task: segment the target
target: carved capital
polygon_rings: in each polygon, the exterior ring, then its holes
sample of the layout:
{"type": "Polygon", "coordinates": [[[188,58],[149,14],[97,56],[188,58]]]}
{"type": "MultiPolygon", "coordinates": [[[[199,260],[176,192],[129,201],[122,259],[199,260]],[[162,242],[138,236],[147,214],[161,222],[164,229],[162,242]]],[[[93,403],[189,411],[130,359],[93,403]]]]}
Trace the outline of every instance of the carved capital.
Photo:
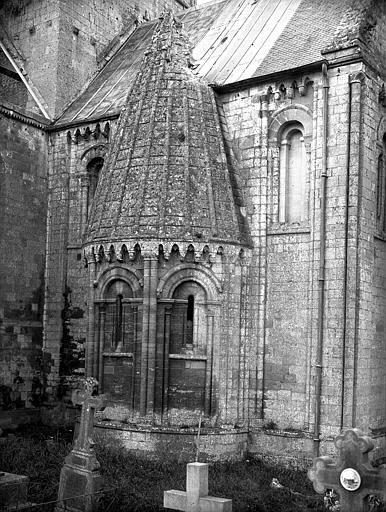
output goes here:
{"type": "Polygon", "coordinates": [[[356,83],[362,84],[365,78],[365,75],[363,71],[359,71],[349,75],[349,84],[356,83]]]}

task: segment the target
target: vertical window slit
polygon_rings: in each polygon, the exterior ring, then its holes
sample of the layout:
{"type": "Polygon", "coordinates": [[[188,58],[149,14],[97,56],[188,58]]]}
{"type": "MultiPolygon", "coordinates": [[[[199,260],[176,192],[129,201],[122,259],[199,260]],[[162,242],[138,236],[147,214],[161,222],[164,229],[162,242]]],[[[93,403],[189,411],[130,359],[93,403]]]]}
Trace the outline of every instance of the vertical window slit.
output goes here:
{"type": "Polygon", "coordinates": [[[193,331],[194,309],[194,297],[193,295],[189,295],[188,297],[187,314],[186,318],[187,322],[186,335],[186,344],[189,345],[193,345],[193,331]]]}

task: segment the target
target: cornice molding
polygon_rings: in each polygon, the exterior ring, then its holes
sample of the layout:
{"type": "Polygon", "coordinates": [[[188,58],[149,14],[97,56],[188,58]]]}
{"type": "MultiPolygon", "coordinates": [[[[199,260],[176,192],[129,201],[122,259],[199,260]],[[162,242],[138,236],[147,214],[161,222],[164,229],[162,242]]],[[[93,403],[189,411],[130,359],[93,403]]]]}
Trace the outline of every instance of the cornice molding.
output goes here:
{"type": "Polygon", "coordinates": [[[3,104],[0,104],[0,113],[10,118],[15,119],[29,125],[33,126],[47,132],[49,126],[49,122],[45,123],[44,120],[40,121],[29,115],[26,113],[19,112],[16,107],[9,107],[3,104]]]}

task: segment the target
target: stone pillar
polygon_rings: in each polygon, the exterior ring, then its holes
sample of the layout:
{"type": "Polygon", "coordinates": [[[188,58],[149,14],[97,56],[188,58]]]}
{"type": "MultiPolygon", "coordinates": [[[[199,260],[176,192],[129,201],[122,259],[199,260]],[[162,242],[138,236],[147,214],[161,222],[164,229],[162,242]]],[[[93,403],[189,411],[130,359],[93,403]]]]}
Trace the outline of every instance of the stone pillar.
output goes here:
{"type": "Polygon", "coordinates": [[[141,381],[140,388],[140,414],[144,416],[146,414],[147,404],[147,385],[148,381],[147,377],[148,359],[148,346],[149,324],[149,320],[150,298],[149,294],[150,290],[150,273],[151,261],[149,257],[144,257],[144,274],[143,297],[143,307],[142,330],[141,355],[141,366],[140,377],[141,381]]]}
{"type": "Polygon", "coordinates": [[[134,337],[133,342],[132,358],[133,364],[132,370],[131,387],[131,404],[133,411],[135,408],[136,386],[136,374],[138,350],[137,344],[138,340],[138,306],[132,306],[133,314],[133,333],[134,337]]]}
{"type": "MultiPolygon", "coordinates": [[[[358,422],[363,420],[357,416],[358,394],[358,386],[359,324],[359,308],[363,299],[360,295],[359,290],[363,293],[367,274],[365,265],[361,266],[360,260],[366,238],[361,232],[362,242],[359,237],[362,194],[362,174],[363,170],[362,153],[362,83],[364,79],[363,73],[359,72],[349,76],[350,99],[349,138],[350,151],[348,157],[347,171],[349,175],[347,179],[347,194],[348,202],[346,206],[347,210],[346,245],[346,292],[344,342],[344,365],[342,379],[342,414],[341,427],[356,427],[358,422]]],[[[370,244],[367,248],[368,253],[373,250],[370,244]]],[[[371,287],[367,293],[371,294],[371,287]]],[[[371,282],[371,276],[367,281],[371,282]]],[[[365,341],[361,339],[361,345],[365,341]]]]}
{"type": "Polygon", "coordinates": [[[212,378],[213,356],[213,347],[214,325],[214,315],[212,311],[208,311],[207,316],[207,338],[208,342],[207,347],[206,375],[205,392],[205,414],[210,416],[212,412],[212,378]]]}
{"type": "Polygon", "coordinates": [[[98,370],[98,374],[99,378],[98,379],[101,391],[103,388],[103,362],[104,340],[105,325],[106,313],[106,304],[100,304],[99,307],[99,337],[98,335],[99,341],[99,347],[98,370]]]}
{"type": "Polygon", "coordinates": [[[98,372],[96,357],[95,342],[95,321],[94,317],[95,306],[94,302],[95,290],[94,286],[96,269],[96,262],[91,260],[89,263],[89,281],[88,314],[88,331],[86,344],[85,365],[85,372],[87,377],[96,376],[98,372]]]}
{"type": "Polygon", "coordinates": [[[149,327],[148,336],[148,362],[147,377],[148,381],[147,386],[147,412],[152,412],[154,409],[155,379],[156,357],[156,339],[157,317],[157,295],[158,273],[158,257],[152,257],[150,261],[150,275],[149,298],[149,310],[148,323],[149,327]]]}
{"type": "Polygon", "coordinates": [[[170,340],[171,324],[171,320],[172,306],[165,306],[164,333],[164,353],[163,376],[163,396],[162,413],[167,415],[168,407],[168,386],[169,364],[169,352],[170,340]]]}

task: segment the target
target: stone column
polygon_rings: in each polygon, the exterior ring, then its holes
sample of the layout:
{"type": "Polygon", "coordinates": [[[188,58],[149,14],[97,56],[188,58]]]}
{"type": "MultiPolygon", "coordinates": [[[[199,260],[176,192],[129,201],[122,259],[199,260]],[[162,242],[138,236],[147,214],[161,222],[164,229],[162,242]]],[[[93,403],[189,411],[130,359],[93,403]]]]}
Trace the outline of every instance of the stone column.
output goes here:
{"type": "Polygon", "coordinates": [[[106,304],[99,304],[99,347],[98,370],[98,379],[101,391],[103,388],[103,362],[104,340],[105,325],[106,313],[106,304]]]}
{"type": "Polygon", "coordinates": [[[151,257],[150,262],[150,275],[149,298],[149,310],[148,323],[149,327],[148,340],[148,366],[147,373],[148,377],[147,390],[147,412],[152,412],[154,408],[155,380],[156,358],[156,339],[157,317],[157,295],[158,273],[158,257],[151,257]]]}
{"type": "Polygon", "coordinates": [[[95,290],[94,286],[96,270],[96,262],[90,259],[89,264],[89,286],[88,309],[88,328],[86,344],[86,348],[85,361],[86,365],[85,370],[87,377],[96,376],[98,370],[96,358],[95,343],[95,323],[94,316],[95,307],[94,302],[95,290]]]}
{"type": "Polygon", "coordinates": [[[140,414],[144,416],[147,411],[147,397],[148,375],[148,352],[149,330],[150,293],[151,269],[151,258],[144,256],[144,269],[143,302],[142,332],[141,351],[141,360],[140,383],[140,414]]]}
{"type": "Polygon", "coordinates": [[[342,412],[341,427],[354,427],[363,420],[357,416],[358,396],[358,370],[359,342],[363,347],[365,343],[365,336],[359,341],[359,310],[367,291],[371,295],[371,286],[366,290],[366,280],[371,284],[371,279],[365,265],[361,266],[361,257],[364,252],[362,248],[367,245],[366,250],[370,253],[373,249],[371,244],[366,244],[367,235],[361,224],[362,178],[363,167],[362,144],[363,127],[362,122],[362,84],[364,80],[364,74],[360,71],[349,76],[350,100],[349,135],[349,149],[347,168],[347,218],[345,255],[346,261],[346,292],[344,341],[344,364],[342,378],[342,412]]]}
{"type": "Polygon", "coordinates": [[[210,416],[212,411],[212,378],[213,356],[213,346],[214,324],[214,315],[213,311],[208,311],[207,316],[207,338],[208,342],[207,347],[206,373],[205,394],[205,414],[210,416]]]}
{"type": "Polygon", "coordinates": [[[137,355],[138,327],[138,306],[132,306],[133,314],[133,335],[132,366],[131,390],[131,402],[133,411],[135,407],[135,399],[136,377],[137,359],[137,355]]]}
{"type": "Polygon", "coordinates": [[[163,376],[163,396],[162,413],[167,415],[168,407],[168,393],[169,359],[170,333],[171,331],[171,320],[172,306],[165,306],[164,332],[164,353],[163,376]]]}

